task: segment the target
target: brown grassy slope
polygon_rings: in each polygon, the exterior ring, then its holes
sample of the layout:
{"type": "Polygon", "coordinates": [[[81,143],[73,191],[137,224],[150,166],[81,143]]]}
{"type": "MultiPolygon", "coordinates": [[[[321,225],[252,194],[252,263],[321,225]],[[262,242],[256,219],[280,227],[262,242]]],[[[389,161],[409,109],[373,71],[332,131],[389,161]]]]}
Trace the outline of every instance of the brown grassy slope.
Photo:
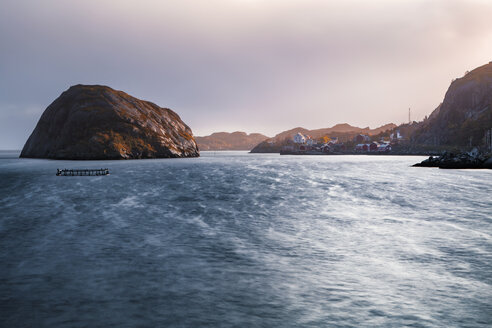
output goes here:
{"type": "Polygon", "coordinates": [[[245,132],[235,132],[231,133],[225,132],[218,132],[212,134],[208,136],[200,137],[195,137],[200,150],[251,150],[254,146],[268,138],[267,136],[257,133],[246,134],[245,132]]]}
{"type": "Polygon", "coordinates": [[[271,139],[276,140],[283,140],[286,138],[292,138],[292,136],[299,132],[305,135],[309,135],[315,138],[320,138],[327,135],[330,136],[336,136],[336,134],[351,135],[361,134],[376,135],[384,131],[389,130],[397,126],[393,122],[374,129],[370,129],[369,127],[363,128],[355,127],[345,123],[342,124],[338,124],[330,128],[326,128],[309,130],[301,127],[299,127],[282,132],[278,134],[271,139]]]}

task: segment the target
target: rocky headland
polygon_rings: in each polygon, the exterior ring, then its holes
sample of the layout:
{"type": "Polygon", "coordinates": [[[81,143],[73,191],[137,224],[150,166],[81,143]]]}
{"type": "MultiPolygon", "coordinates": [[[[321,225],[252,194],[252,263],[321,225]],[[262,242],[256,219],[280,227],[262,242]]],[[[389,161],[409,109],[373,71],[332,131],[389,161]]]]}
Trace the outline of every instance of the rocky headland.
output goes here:
{"type": "Polygon", "coordinates": [[[191,130],[173,110],[160,107],[153,103],[141,100],[106,86],[96,85],[74,85],[64,92],[51,104],[45,110],[31,135],[24,146],[20,157],[77,160],[128,159],[195,157],[199,156],[199,151],[191,130]]]}
{"type": "Polygon", "coordinates": [[[441,104],[424,121],[413,124],[414,128],[408,133],[411,137],[411,143],[419,145],[446,146],[459,147],[463,149],[470,149],[474,147],[482,147],[487,145],[486,138],[487,131],[492,130],[492,62],[469,71],[463,77],[453,80],[447,91],[441,104]]]}

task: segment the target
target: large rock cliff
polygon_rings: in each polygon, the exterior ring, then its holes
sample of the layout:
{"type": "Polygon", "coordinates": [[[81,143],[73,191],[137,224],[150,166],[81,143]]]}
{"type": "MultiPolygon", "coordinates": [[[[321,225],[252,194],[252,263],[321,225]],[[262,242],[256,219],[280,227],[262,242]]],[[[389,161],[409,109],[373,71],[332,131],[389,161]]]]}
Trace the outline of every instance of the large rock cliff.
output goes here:
{"type": "Polygon", "coordinates": [[[414,133],[412,137],[413,141],[418,144],[438,145],[461,146],[479,146],[483,144],[486,131],[492,128],[492,62],[466,73],[464,76],[453,81],[447,91],[443,101],[425,121],[421,125],[414,133]]]}
{"type": "Polygon", "coordinates": [[[21,153],[20,157],[39,158],[85,160],[155,158],[194,157],[199,156],[199,151],[191,130],[180,118],[176,113],[169,109],[160,107],[150,102],[137,99],[121,91],[114,90],[106,86],[92,85],[76,85],[61,94],[43,113],[36,127],[27,141],[21,153]]]}

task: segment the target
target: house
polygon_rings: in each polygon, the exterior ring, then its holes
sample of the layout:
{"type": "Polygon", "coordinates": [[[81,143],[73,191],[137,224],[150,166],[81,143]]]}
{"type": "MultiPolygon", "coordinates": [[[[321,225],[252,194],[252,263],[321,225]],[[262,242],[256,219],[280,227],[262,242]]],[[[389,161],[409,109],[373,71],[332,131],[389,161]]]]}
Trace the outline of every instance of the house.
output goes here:
{"type": "Polygon", "coordinates": [[[379,145],[377,142],[373,142],[371,143],[357,144],[355,148],[356,151],[367,152],[374,152],[378,150],[379,145]]]}
{"type": "Polygon", "coordinates": [[[356,151],[362,151],[365,149],[363,149],[365,145],[366,144],[357,144],[355,148],[356,151]]]}
{"type": "Polygon", "coordinates": [[[379,144],[376,142],[372,142],[372,143],[368,145],[369,151],[373,152],[378,150],[378,148],[379,144]]]}
{"type": "Polygon", "coordinates": [[[331,150],[331,146],[330,148],[329,144],[326,144],[326,143],[321,146],[321,151],[325,152],[326,153],[330,152],[331,150]]]}
{"type": "Polygon", "coordinates": [[[337,143],[333,144],[329,144],[331,150],[336,152],[345,151],[346,149],[345,145],[342,143],[337,143]]]}
{"type": "Polygon", "coordinates": [[[357,144],[355,150],[358,151],[363,151],[365,152],[370,151],[371,148],[370,148],[372,144],[357,144]]]}
{"type": "Polygon", "coordinates": [[[294,137],[293,139],[294,143],[299,144],[304,144],[306,141],[306,137],[300,133],[297,133],[294,137]]]}
{"type": "Polygon", "coordinates": [[[311,137],[312,136],[307,136],[306,144],[309,146],[313,146],[313,145],[317,144],[316,140],[311,137]]]}
{"type": "Polygon", "coordinates": [[[392,149],[390,144],[388,143],[383,143],[385,144],[380,144],[378,147],[377,151],[380,152],[390,152],[391,150],[392,149]]]}
{"type": "Polygon", "coordinates": [[[394,133],[390,134],[390,139],[393,140],[399,140],[403,139],[403,136],[401,135],[399,130],[396,130],[394,133]]]}

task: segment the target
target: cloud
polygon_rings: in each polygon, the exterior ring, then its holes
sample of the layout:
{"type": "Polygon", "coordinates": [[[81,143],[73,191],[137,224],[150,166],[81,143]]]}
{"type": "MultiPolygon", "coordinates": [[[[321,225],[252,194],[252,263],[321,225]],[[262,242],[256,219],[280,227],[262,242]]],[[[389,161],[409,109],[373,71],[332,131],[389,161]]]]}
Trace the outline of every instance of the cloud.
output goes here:
{"type": "Polygon", "coordinates": [[[73,1],[51,0],[40,2],[4,0],[0,6],[0,38],[3,46],[0,55],[0,100],[25,106],[33,104],[44,108],[70,85],[78,83],[95,83],[106,84],[176,110],[197,134],[236,129],[274,134],[280,130],[300,125],[310,128],[329,126],[339,122],[373,126],[390,122],[399,123],[405,119],[407,107],[413,107],[416,118],[425,116],[440,102],[451,79],[492,59],[492,3],[488,1],[437,0],[433,1],[333,1],[315,0],[227,1],[223,0],[139,1],[73,1]]]}

